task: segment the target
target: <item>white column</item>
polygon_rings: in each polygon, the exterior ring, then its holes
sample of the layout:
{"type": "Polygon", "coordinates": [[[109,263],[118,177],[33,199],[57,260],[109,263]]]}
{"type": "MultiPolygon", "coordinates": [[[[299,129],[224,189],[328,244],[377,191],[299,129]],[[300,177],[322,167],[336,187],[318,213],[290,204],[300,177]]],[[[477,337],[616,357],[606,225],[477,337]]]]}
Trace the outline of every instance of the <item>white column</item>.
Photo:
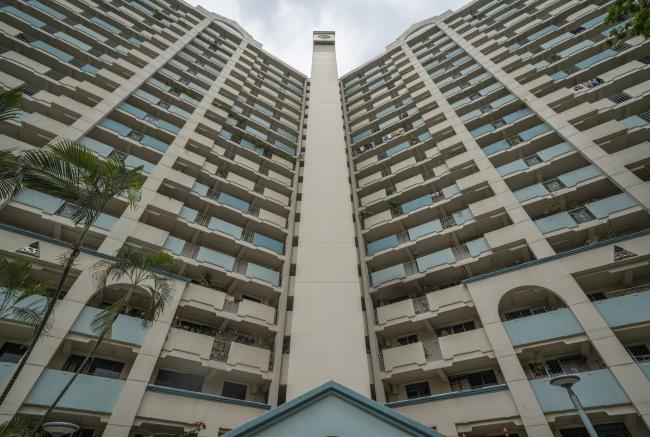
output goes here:
{"type": "Polygon", "coordinates": [[[287,390],[287,400],[292,399],[328,381],[333,380],[369,397],[370,379],[365,344],[364,317],[361,307],[361,286],[357,268],[358,262],[352,218],[353,211],[347,164],[346,148],[333,32],[314,32],[312,68],[306,135],[306,141],[296,269],[287,390]]]}

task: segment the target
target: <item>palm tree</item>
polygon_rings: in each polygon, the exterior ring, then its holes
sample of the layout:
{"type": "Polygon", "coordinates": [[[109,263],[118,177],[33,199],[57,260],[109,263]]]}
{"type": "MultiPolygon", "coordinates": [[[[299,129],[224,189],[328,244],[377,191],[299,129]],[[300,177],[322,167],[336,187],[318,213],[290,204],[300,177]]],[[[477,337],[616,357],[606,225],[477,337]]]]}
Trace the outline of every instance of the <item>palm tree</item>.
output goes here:
{"type": "MultiPolygon", "coordinates": [[[[35,420],[30,418],[22,417],[15,415],[10,421],[0,424],[0,435],[4,437],[27,437],[32,427],[35,420]]],[[[42,436],[38,432],[35,436],[42,436]]]]}
{"type": "MultiPolygon", "coordinates": [[[[4,149],[0,151],[0,201],[11,197],[17,193],[17,187],[13,176],[17,158],[14,149],[4,149]]],[[[22,95],[22,91],[19,87],[0,94],[0,123],[8,121],[17,118],[20,113],[22,95]]]]}
{"type": "Polygon", "coordinates": [[[34,329],[39,325],[51,294],[49,284],[37,282],[31,279],[32,266],[29,262],[22,260],[11,260],[0,256],[0,319],[10,319],[26,325],[34,329]]]}
{"type": "Polygon", "coordinates": [[[95,278],[99,289],[105,290],[109,283],[128,283],[128,289],[125,295],[96,315],[91,323],[91,328],[94,334],[98,337],[93,347],[49,408],[31,432],[36,433],[47,417],[53,410],[80,373],[84,370],[103,341],[111,339],[112,326],[119,315],[128,312],[131,308],[131,300],[136,295],[145,299],[147,307],[142,316],[142,324],[146,327],[156,320],[165,308],[175,292],[175,280],[162,271],[174,269],[174,259],[169,255],[162,252],[146,255],[132,249],[122,249],[118,255],[115,261],[104,260],[98,261],[95,265],[95,278]]]}
{"type": "Polygon", "coordinates": [[[140,190],[142,183],[141,166],[129,170],[123,161],[116,156],[112,156],[104,162],[99,161],[84,145],[68,140],[64,140],[40,149],[30,150],[22,154],[17,161],[14,174],[16,187],[24,186],[63,199],[77,207],[71,218],[76,225],[82,224],[81,232],[62,262],[62,273],[57,286],[29,345],[0,396],[0,405],[4,401],[18,377],[31,353],[39,336],[43,333],[56,303],[62,293],[63,287],[91,227],[112,199],[120,195],[125,196],[130,206],[134,207],[140,197],[140,190]]]}

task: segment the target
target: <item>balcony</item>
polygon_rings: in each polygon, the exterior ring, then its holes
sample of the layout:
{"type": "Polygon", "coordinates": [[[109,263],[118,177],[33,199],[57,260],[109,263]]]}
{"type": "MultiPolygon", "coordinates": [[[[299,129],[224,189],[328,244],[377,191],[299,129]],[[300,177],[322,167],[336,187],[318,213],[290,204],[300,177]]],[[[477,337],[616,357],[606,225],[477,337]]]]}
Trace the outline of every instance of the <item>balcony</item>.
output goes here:
{"type": "Polygon", "coordinates": [[[646,289],[594,302],[595,307],[610,327],[615,328],[637,324],[650,322],[650,312],[647,310],[650,309],[650,287],[646,289]]]}
{"type": "MultiPolygon", "coordinates": [[[[609,369],[596,370],[576,373],[582,379],[573,388],[584,408],[606,407],[630,403],[629,399],[609,369]]],[[[573,411],[575,408],[564,388],[552,386],[547,378],[530,381],[532,389],[544,413],[564,411],[573,411]]]]}
{"type": "MultiPolygon", "coordinates": [[[[125,381],[117,379],[80,374],[68,390],[59,403],[59,408],[88,411],[98,413],[111,413],[122,391],[125,381]]],[[[71,378],[74,373],[51,369],[45,369],[25,400],[25,405],[48,406],[52,404],[56,397],[71,378]]]]}
{"type": "Polygon", "coordinates": [[[547,162],[556,157],[575,150],[569,143],[565,142],[546,148],[524,158],[509,162],[500,166],[496,170],[502,177],[520,171],[524,171],[531,167],[532,167],[543,162],[547,162]]]}
{"type": "Polygon", "coordinates": [[[221,268],[229,272],[243,275],[251,279],[258,279],[276,286],[280,285],[280,272],[243,260],[234,257],[203,246],[196,245],[176,237],[168,236],[163,246],[163,248],[177,255],[195,260],[200,263],[207,263],[221,268]]]}
{"type": "Polygon", "coordinates": [[[543,197],[561,189],[574,187],[581,183],[602,175],[601,171],[593,165],[589,165],[560,175],[555,178],[520,189],[513,193],[521,203],[535,198],[543,197]]]}
{"type": "MultiPolygon", "coordinates": [[[[197,359],[202,362],[217,362],[224,363],[226,370],[236,369],[250,372],[268,374],[270,366],[271,351],[263,348],[213,337],[207,335],[176,328],[171,328],[163,348],[166,354],[171,354],[185,358],[197,359]]],[[[223,367],[212,363],[211,367],[223,367]]]]}
{"type": "Polygon", "coordinates": [[[483,152],[488,156],[492,155],[503,150],[506,150],[518,144],[529,141],[552,130],[550,126],[545,123],[542,123],[538,125],[520,132],[515,136],[498,141],[482,148],[483,152]]]}
{"type": "Polygon", "coordinates": [[[606,218],[610,215],[637,205],[636,201],[632,197],[625,193],[615,195],[592,202],[588,202],[583,206],[569,211],[565,211],[535,220],[535,223],[542,233],[545,234],[562,229],[573,228],[577,227],[579,224],[593,220],[606,218]]]}
{"type": "Polygon", "coordinates": [[[415,260],[385,268],[371,273],[371,283],[375,288],[383,283],[418,273],[423,273],[430,269],[444,265],[449,265],[463,260],[480,256],[482,253],[491,250],[485,238],[481,237],[480,238],[470,241],[461,245],[447,248],[419,257],[415,260]]]}
{"type": "Polygon", "coordinates": [[[246,299],[238,301],[230,300],[226,293],[215,289],[209,288],[196,284],[189,284],[186,288],[181,299],[181,304],[195,306],[212,311],[216,310],[231,313],[252,322],[261,322],[268,325],[275,325],[276,308],[246,299]]]}
{"type": "MultiPolygon", "coordinates": [[[[132,345],[141,346],[148,331],[148,328],[142,325],[143,320],[138,318],[121,314],[118,316],[113,325],[111,333],[111,341],[115,341],[132,345]]],[[[103,310],[89,306],[85,306],[73,325],[70,332],[72,332],[93,337],[96,337],[91,328],[93,318],[103,310]]]]}
{"type": "Polygon", "coordinates": [[[517,319],[504,321],[503,325],[514,347],[555,339],[567,337],[583,333],[583,329],[569,308],[561,308],[554,310],[517,319]]]}

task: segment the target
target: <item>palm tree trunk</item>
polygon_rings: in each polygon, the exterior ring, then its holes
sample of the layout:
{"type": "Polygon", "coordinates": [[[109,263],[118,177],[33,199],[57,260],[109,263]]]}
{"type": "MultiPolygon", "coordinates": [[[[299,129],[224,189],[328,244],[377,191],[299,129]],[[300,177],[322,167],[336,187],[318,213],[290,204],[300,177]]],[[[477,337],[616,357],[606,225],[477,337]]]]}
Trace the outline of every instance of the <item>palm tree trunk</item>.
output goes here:
{"type": "Polygon", "coordinates": [[[83,230],[77,242],[73,247],[70,255],[66,261],[63,271],[55,292],[51,299],[43,316],[39,324],[36,328],[26,351],[17,365],[12,375],[0,396],[0,405],[2,405],[19,376],[34,348],[37,342],[44,330],[48,320],[52,313],[63,289],[63,287],[78,255],[79,255],[81,247],[90,228],[90,225],[86,225],[83,230]]]}
{"type": "MultiPolygon", "coordinates": [[[[35,436],[39,429],[54,409],[58,404],[69,388],[89,362],[109,331],[106,331],[101,333],[92,349],[86,356],[83,362],[77,369],[72,377],[60,392],[57,397],[40,419],[30,433],[30,437],[35,436]]],[[[125,300],[125,305],[127,307],[134,290],[134,286],[131,286],[125,300]]],[[[111,320],[111,328],[117,317],[117,315],[111,320]]]]}
{"type": "Polygon", "coordinates": [[[31,437],[35,436],[47,417],[50,415],[53,410],[58,404],[62,398],[81,372],[88,364],[96,351],[104,339],[106,333],[102,333],[98,338],[95,344],[82,363],[77,369],[74,374],[59,393],[57,397],[47,410],[41,417],[39,421],[32,430],[29,436],[31,437]]]}

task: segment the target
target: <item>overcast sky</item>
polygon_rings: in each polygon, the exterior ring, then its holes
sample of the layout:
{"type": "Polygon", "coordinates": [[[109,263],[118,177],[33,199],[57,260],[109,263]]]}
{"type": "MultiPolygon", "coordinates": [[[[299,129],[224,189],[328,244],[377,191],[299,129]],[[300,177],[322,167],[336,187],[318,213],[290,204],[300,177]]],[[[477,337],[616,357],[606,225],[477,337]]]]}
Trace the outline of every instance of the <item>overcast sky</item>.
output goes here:
{"type": "Polygon", "coordinates": [[[467,0],[187,0],[190,4],[198,5],[238,22],[257,40],[263,44],[262,48],[308,75],[311,67],[312,30],[332,30],[336,31],[339,74],[342,75],[382,52],[386,45],[393,41],[410,25],[421,20],[441,13],[449,9],[456,10],[468,2],[467,0]]]}

